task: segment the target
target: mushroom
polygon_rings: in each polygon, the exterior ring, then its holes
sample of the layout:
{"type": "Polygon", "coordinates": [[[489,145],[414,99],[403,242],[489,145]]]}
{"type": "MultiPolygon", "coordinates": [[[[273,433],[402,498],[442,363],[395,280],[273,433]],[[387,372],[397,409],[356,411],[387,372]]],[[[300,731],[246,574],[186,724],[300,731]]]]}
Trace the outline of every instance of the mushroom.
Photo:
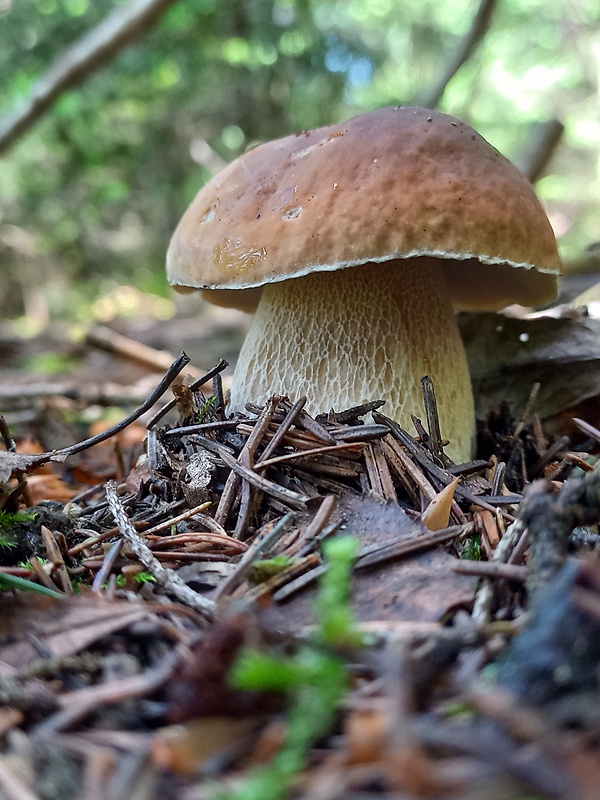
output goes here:
{"type": "Polygon", "coordinates": [[[470,458],[474,435],[474,410],[468,368],[453,309],[498,309],[508,304],[543,305],[556,296],[560,262],[552,228],[527,179],[471,127],[452,116],[428,109],[395,107],[360,114],[343,123],[293,135],[255,147],[228,165],[202,188],[185,213],[171,240],[167,257],[167,276],[176,289],[199,288],[212,303],[257,311],[238,358],[231,388],[230,411],[243,410],[247,402],[262,403],[271,395],[306,396],[310,413],[346,408],[366,400],[385,399],[387,413],[403,426],[410,426],[410,414],[423,414],[420,378],[429,374],[436,390],[442,434],[451,441],[447,453],[457,461],[470,458]]]}

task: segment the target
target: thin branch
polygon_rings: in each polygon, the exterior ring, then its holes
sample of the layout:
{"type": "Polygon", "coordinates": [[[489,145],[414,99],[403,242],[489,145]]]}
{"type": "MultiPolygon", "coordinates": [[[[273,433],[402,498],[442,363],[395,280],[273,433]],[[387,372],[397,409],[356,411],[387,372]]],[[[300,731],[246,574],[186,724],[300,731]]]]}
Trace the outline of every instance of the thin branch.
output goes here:
{"type": "Polygon", "coordinates": [[[108,481],[105,487],[107,500],[122,537],[132,551],[143,565],[156,579],[163,588],[183,603],[194,609],[209,621],[215,618],[215,606],[214,602],[204,597],[185,584],[179,576],[171,570],[164,567],[152,553],[148,546],[142,539],[127,516],[118,496],[117,484],[113,481],[108,481]]]}
{"type": "Polygon", "coordinates": [[[306,510],[306,505],[311,498],[306,495],[300,494],[277,484],[259,475],[252,469],[245,466],[232,455],[226,447],[205,437],[198,434],[196,438],[199,443],[208,450],[216,454],[228,467],[261,491],[298,510],[306,510]]]}
{"type": "Polygon", "coordinates": [[[175,378],[189,362],[189,356],[183,351],[178,358],[172,363],[157,386],[146,399],[135,411],[119,422],[107,429],[87,439],[49,454],[41,454],[36,459],[36,464],[40,465],[48,461],[47,455],[60,455],[65,458],[77,454],[110,438],[119,433],[149,410],[154,404],[167,390],[175,378]]]}
{"type": "MultiPolygon", "coordinates": [[[[148,370],[159,373],[167,370],[175,358],[171,353],[151,347],[101,325],[95,325],[87,331],[85,339],[86,344],[104,351],[121,358],[126,359],[148,370]]],[[[188,366],[187,371],[194,379],[198,379],[202,373],[197,368],[188,366]]]]}
{"type": "MultiPolygon", "coordinates": [[[[209,371],[192,382],[189,387],[190,391],[194,391],[199,389],[228,366],[228,362],[221,358],[218,363],[209,371]]],[[[171,410],[176,406],[177,399],[173,398],[160,409],[159,409],[147,423],[147,429],[150,430],[171,410]]],[[[176,429],[181,432],[183,429],[176,429]]]]}
{"type": "Polygon", "coordinates": [[[89,438],[59,450],[37,454],[23,454],[0,451],[0,481],[8,480],[13,472],[24,471],[32,467],[37,468],[49,462],[64,461],[69,457],[92,447],[114,436],[119,433],[149,410],[166,391],[175,378],[189,362],[189,357],[183,351],[180,356],[175,360],[155,389],[133,413],[111,427],[89,438]]]}
{"type": "Polygon", "coordinates": [[[516,161],[516,165],[533,184],[541,178],[560,142],[564,131],[564,125],[559,119],[553,118],[534,126],[533,134],[523,153],[516,161]]]}
{"type": "Polygon", "coordinates": [[[447,65],[439,80],[422,99],[419,104],[427,108],[435,108],[439,103],[450,81],[458,71],[467,61],[475,51],[477,47],[483,40],[489,29],[494,11],[498,0],[481,0],[479,7],[473,19],[470,29],[462,40],[456,52],[447,65]]]}
{"type": "Polygon", "coordinates": [[[224,581],[222,581],[215,593],[214,598],[215,602],[219,599],[230,594],[241,582],[247,575],[255,561],[259,559],[263,554],[273,548],[276,543],[289,529],[294,519],[294,512],[290,511],[279,519],[275,525],[268,530],[257,535],[252,543],[237,563],[234,569],[224,581]]]}
{"type": "Polygon", "coordinates": [[[22,108],[0,119],[0,154],[4,153],[47,112],[64,92],[81,84],[94,73],[114,59],[123,48],[139,39],[158,22],[161,17],[177,0],[133,0],[126,5],[116,9],[99,24],[69,48],[35,84],[29,97],[22,108]]]}

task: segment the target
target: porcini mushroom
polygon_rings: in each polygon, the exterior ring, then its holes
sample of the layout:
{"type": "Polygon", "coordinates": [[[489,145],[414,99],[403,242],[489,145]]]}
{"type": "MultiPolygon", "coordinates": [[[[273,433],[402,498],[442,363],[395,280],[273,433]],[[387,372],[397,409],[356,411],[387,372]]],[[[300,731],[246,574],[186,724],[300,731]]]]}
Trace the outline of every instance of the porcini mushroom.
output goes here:
{"type": "Polygon", "coordinates": [[[422,414],[420,378],[429,374],[436,389],[442,434],[452,442],[447,452],[458,461],[470,458],[474,431],[474,415],[468,368],[453,308],[496,309],[510,303],[541,305],[555,298],[560,267],[553,230],[527,179],[470,126],[450,116],[428,109],[397,107],[360,114],[343,123],[293,135],[258,146],[231,163],[202,188],[185,213],[172,237],[167,256],[168,279],[177,288],[200,288],[212,303],[257,311],[239,356],[231,387],[230,410],[243,410],[246,402],[261,403],[271,394],[307,395],[309,412],[343,409],[366,400],[384,399],[386,413],[408,427],[411,413],[422,414]]]}

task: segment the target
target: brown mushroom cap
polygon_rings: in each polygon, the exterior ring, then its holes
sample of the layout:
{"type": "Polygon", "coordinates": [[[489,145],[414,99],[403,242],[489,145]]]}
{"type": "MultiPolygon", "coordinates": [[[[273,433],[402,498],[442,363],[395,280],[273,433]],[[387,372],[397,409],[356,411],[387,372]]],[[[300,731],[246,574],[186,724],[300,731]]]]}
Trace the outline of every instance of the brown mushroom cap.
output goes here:
{"type": "Polygon", "coordinates": [[[545,304],[556,296],[560,263],[552,228],[527,179],[469,125],[438,111],[400,107],[386,108],[358,115],[343,123],[293,135],[258,146],[230,164],[202,188],[182,218],[172,238],[167,257],[168,278],[174,286],[216,290],[205,294],[212,302],[249,309],[255,308],[260,292],[256,287],[319,271],[332,271],[367,263],[431,256],[445,260],[445,273],[454,304],[460,308],[495,309],[514,302],[529,305],[545,304]]]}

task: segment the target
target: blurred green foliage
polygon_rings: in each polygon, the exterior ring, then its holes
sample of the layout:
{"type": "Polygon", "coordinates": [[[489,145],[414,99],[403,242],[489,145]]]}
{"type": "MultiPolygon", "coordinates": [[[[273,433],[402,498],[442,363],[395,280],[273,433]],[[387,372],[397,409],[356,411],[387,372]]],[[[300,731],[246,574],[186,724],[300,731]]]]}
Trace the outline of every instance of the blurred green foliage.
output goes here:
{"type": "MultiPolygon", "coordinates": [[[[472,0],[425,0],[412,4],[390,0],[179,0],[152,31],[77,89],[68,92],[32,131],[27,132],[0,162],[0,256],[4,278],[0,286],[0,312],[4,317],[36,312],[36,297],[42,294],[52,317],[74,317],[77,304],[129,282],[148,292],[167,293],[163,255],[177,219],[202,183],[221,165],[259,141],[343,119],[362,110],[388,105],[417,103],[439,77],[468,28],[478,5],[472,0]]],[[[439,107],[468,121],[510,158],[524,151],[535,124],[557,116],[567,125],[563,142],[538,186],[566,253],[575,252],[600,237],[597,214],[600,197],[600,45],[598,0],[500,0],[487,38],[448,86],[439,107]]],[[[0,115],[18,107],[36,82],[69,45],[122,3],[111,0],[0,0],[0,115]]]]}
{"type": "Polygon", "coordinates": [[[326,541],[323,547],[327,568],[319,579],[319,590],[315,603],[316,623],[309,639],[293,655],[281,656],[250,649],[243,650],[230,675],[230,682],[238,688],[254,691],[286,692],[288,699],[285,742],[270,764],[255,768],[244,785],[235,794],[219,795],[219,800],[279,800],[287,796],[295,777],[306,765],[309,748],[331,729],[341,701],[349,687],[347,666],[331,650],[349,651],[364,644],[364,637],[356,626],[350,600],[352,570],[359,548],[359,540],[350,536],[340,536],[326,541]]]}

